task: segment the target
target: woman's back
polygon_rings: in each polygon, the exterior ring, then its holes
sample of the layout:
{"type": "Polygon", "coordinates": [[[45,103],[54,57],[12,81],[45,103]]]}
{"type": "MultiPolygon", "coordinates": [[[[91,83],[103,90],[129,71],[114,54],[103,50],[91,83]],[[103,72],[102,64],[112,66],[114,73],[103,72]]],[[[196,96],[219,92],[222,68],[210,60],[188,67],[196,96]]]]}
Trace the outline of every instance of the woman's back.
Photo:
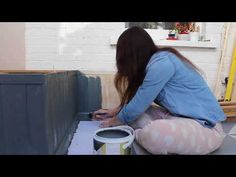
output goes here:
{"type": "MultiPolygon", "coordinates": [[[[225,116],[222,110],[213,94],[207,84],[199,73],[182,61],[174,54],[170,52],[165,51],[161,52],[158,52],[154,54],[148,64],[147,69],[150,67],[156,67],[153,65],[157,65],[164,62],[170,64],[170,63],[174,66],[166,68],[166,72],[175,72],[169,81],[168,81],[160,92],[155,100],[155,102],[163,106],[174,115],[194,118],[204,125],[209,126],[209,123],[213,125],[217,122],[225,119],[225,116]],[[208,120],[207,122],[203,120],[208,120]],[[161,62],[159,61],[164,60],[161,62]]],[[[161,77],[163,76],[158,76],[153,73],[153,77],[161,77]]],[[[167,73],[163,73],[164,76],[167,73]]]]}

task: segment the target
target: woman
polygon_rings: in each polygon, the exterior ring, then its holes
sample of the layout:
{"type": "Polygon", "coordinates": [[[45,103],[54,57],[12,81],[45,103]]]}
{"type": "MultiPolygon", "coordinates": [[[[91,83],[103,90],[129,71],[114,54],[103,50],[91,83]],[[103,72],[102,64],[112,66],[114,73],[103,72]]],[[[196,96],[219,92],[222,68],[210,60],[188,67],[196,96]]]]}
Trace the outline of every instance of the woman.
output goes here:
{"type": "Polygon", "coordinates": [[[200,74],[199,70],[186,58],[173,48],[158,48],[145,30],[138,27],[133,27],[126,30],[118,39],[116,55],[117,73],[115,79],[115,85],[120,95],[121,101],[119,107],[108,110],[97,110],[94,115],[96,119],[102,120],[101,127],[115,126],[123,124],[127,124],[136,129],[136,141],[152,154],[207,154],[219,148],[223,140],[223,132],[220,121],[225,120],[225,115],[213,94],[200,74]],[[100,113],[106,113],[113,118],[103,119],[100,113]],[[158,106],[153,105],[153,102],[157,104],[158,106]]]}

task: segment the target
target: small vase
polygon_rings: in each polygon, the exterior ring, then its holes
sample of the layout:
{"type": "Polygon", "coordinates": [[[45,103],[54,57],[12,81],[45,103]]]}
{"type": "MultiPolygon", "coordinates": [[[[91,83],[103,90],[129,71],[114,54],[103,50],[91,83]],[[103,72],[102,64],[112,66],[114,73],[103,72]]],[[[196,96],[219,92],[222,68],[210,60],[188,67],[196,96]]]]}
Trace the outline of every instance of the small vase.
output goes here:
{"type": "Polygon", "coordinates": [[[198,41],[199,39],[199,32],[190,32],[190,40],[193,41],[198,41]]]}
{"type": "Polygon", "coordinates": [[[189,41],[190,39],[189,34],[178,34],[178,40],[180,40],[189,41]]]}

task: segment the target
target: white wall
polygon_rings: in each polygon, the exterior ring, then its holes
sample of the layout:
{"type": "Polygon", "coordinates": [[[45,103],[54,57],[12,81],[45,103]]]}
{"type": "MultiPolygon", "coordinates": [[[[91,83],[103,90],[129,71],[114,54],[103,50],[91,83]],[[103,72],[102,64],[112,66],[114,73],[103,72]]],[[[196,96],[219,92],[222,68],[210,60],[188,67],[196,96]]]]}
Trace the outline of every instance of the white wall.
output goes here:
{"type": "Polygon", "coordinates": [[[0,69],[24,69],[25,67],[25,23],[9,23],[1,22],[0,25],[0,69]]]}
{"type": "Polygon", "coordinates": [[[26,57],[27,61],[26,66],[27,69],[53,69],[53,67],[56,69],[74,69],[94,71],[115,71],[115,48],[109,45],[110,41],[110,37],[120,32],[120,30],[124,23],[26,23],[26,42],[27,52],[26,57]]]}
{"type": "MultiPolygon", "coordinates": [[[[26,23],[26,69],[73,69],[95,71],[115,71],[115,46],[110,46],[110,38],[113,36],[118,35],[125,25],[123,23],[106,22],[108,23],[26,23]]],[[[220,55],[222,48],[222,35],[224,23],[206,23],[206,37],[214,40],[218,46],[216,49],[198,48],[181,48],[177,47],[181,52],[200,68],[205,72],[207,81],[212,89],[213,90],[215,84],[220,55]]],[[[225,65],[225,76],[227,74],[231,57],[232,49],[229,45],[227,55],[228,59],[225,65]]],[[[236,31],[234,22],[234,28],[231,29],[231,33],[229,37],[229,44],[234,42],[233,36],[236,31]]]]}

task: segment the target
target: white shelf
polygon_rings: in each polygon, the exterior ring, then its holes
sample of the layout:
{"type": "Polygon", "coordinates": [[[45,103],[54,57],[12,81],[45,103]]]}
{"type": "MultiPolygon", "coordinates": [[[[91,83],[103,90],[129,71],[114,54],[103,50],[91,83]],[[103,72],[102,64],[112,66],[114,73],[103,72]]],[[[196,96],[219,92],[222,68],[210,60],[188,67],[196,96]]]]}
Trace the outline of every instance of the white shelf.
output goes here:
{"type": "MultiPolygon", "coordinates": [[[[175,40],[158,40],[154,41],[156,45],[161,46],[179,47],[196,48],[213,48],[211,49],[217,48],[217,46],[214,42],[210,41],[191,41],[175,40]]],[[[117,39],[115,37],[111,37],[110,40],[110,45],[115,46],[117,43],[117,39]]]]}
{"type": "Polygon", "coordinates": [[[183,47],[200,48],[216,48],[217,46],[214,42],[210,41],[192,41],[170,40],[158,40],[154,42],[159,46],[168,46],[179,47],[183,47]]]}

